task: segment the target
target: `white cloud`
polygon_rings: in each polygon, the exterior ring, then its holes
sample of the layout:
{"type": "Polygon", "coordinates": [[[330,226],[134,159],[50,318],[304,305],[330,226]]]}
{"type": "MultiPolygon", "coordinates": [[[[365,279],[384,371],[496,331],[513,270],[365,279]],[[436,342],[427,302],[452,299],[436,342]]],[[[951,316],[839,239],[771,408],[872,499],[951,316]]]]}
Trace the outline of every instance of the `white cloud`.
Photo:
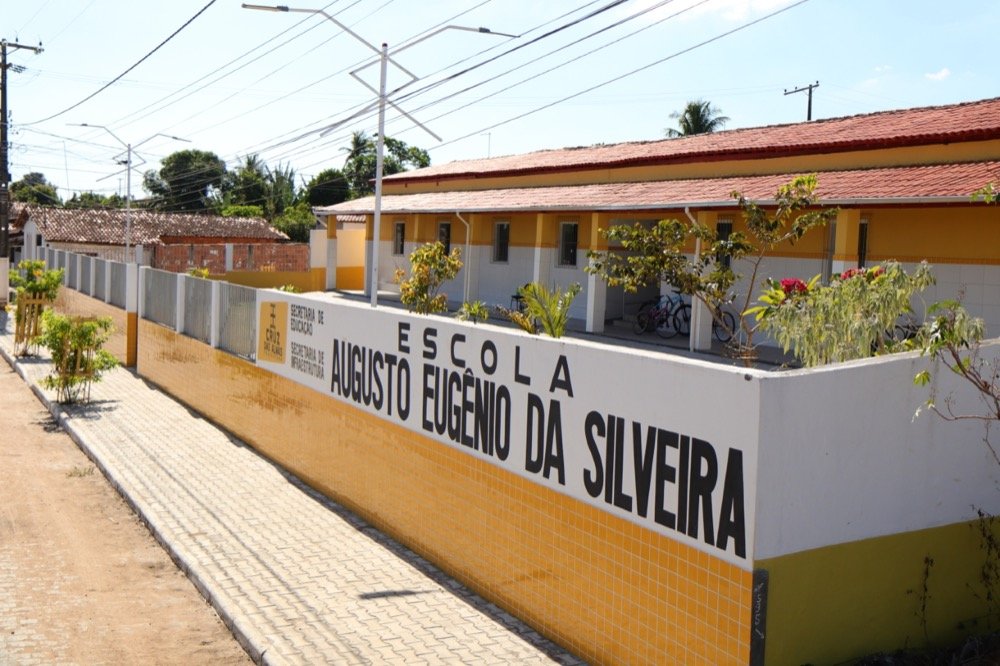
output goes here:
{"type": "Polygon", "coordinates": [[[931,73],[927,73],[924,75],[926,79],[933,81],[940,81],[944,80],[950,76],[951,72],[946,66],[937,72],[931,73]]]}

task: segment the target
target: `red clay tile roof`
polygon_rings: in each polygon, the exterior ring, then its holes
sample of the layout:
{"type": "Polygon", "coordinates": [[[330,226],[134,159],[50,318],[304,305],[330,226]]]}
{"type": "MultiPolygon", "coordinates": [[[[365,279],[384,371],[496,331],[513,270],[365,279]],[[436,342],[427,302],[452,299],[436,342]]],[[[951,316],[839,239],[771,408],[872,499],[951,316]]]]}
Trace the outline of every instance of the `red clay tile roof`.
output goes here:
{"type": "MultiPolygon", "coordinates": [[[[131,243],[138,245],[160,244],[163,238],[175,237],[226,238],[253,239],[279,241],[288,239],[287,235],[273,228],[262,218],[248,218],[156,212],[134,209],[131,212],[131,243]]],[[[64,242],[123,245],[125,241],[126,211],[122,209],[78,209],[27,207],[29,218],[37,223],[46,242],[64,242]]]]}
{"type": "MultiPolygon", "coordinates": [[[[761,202],[772,200],[779,186],[791,180],[796,174],[775,175],[527,188],[433,192],[404,195],[382,195],[382,212],[391,214],[422,213],[548,211],[599,211],[679,208],[688,205],[702,207],[735,206],[731,193],[736,191],[761,202]]],[[[823,172],[817,174],[818,184],[817,192],[822,202],[831,205],[917,202],[922,203],[948,202],[959,203],[971,201],[971,193],[988,183],[1000,181],[1000,161],[823,172]]],[[[317,212],[339,215],[373,213],[374,197],[368,197],[318,209],[317,212]]]]}
{"type": "Polygon", "coordinates": [[[935,144],[1000,138],[1000,97],[954,105],[908,109],[799,123],[740,129],[671,139],[551,150],[485,159],[458,161],[387,176],[386,180],[396,182],[501,176],[596,168],[678,163],[736,158],[743,159],[837,152],[850,150],[935,144]]]}

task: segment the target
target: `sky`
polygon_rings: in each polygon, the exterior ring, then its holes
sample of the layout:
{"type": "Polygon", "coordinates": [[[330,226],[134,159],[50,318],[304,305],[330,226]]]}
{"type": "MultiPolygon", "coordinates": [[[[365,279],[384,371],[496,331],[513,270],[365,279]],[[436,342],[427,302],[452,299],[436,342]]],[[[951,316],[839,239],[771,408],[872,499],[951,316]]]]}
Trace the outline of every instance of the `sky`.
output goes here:
{"type": "Polygon", "coordinates": [[[292,8],[325,11],[331,18],[311,12],[273,12],[244,9],[238,0],[0,0],[0,39],[45,49],[40,53],[9,49],[8,80],[10,168],[14,182],[30,172],[42,172],[65,201],[78,191],[125,194],[124,144],[134,146],[132,196],[142,198],[141,175],[175,150],[212,150],[232,168],[254,154],[272,167],[290,167],[304,181],[326,168],[341,168],[352,131],[375,132],[378,81],[377,48],[387,42],[391,58],[387,74],[386,134],[428,150],[433,164],[565,147],[658,139],[677,122],[669,116],[691,100],[706,99],[729,119],[726,130],[805,121],[807,93],[783,94],[813,82],[813,119],[984,99],[1000,95],[1000,68],[993,43],[1000,24],[998,0],[456,0],[315,0],[292,8]],[[417,43],[412,42],[443,26],[481,27],[510,36],[447,28],[417,43]]]}

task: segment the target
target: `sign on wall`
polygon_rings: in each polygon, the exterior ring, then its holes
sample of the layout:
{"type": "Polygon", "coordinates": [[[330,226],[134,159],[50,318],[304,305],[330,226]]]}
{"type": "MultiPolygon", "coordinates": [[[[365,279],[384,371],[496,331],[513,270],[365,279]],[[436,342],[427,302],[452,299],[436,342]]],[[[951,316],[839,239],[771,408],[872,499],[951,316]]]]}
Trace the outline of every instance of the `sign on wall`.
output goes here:
{"type": "Polygon", "coordinates": [[[497,327],[472,324],[349,303],[334,303],[275,293],[259,304],[257,365],[419,434],[750,570],[752,555],[757,445],[758,382],[737,369],[578,341],[557,340],[497,327]]]}

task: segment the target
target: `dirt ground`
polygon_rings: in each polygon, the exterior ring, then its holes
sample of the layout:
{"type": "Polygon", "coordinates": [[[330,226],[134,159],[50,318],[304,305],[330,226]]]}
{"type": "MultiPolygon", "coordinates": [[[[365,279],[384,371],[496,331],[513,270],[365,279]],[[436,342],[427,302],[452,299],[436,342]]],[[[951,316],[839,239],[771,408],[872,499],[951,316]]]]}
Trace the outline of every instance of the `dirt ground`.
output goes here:
{"type": "Polygon", "coordinates": [[[251,664],[250,660],[214,612],[74,442],[54,424],[48,412],[11,368],[0,358],[0,664],[251,664]]]}

